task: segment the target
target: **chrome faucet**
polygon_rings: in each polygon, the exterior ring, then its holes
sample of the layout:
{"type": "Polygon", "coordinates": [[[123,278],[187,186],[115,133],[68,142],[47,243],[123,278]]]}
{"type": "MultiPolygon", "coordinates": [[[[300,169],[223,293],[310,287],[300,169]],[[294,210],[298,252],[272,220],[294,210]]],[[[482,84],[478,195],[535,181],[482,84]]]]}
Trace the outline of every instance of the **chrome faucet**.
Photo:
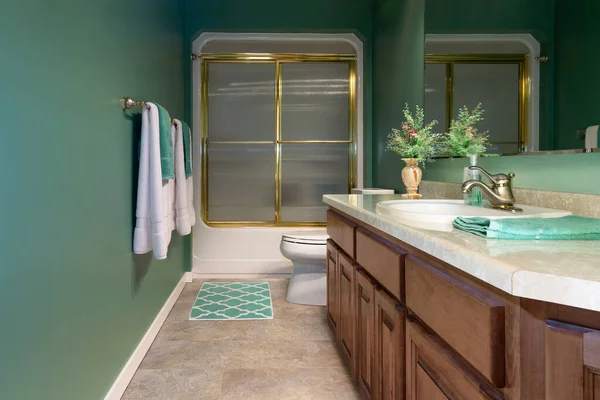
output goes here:
{"type": "Polygon", "coordinates": [[[480,167],[476,166],[470,166],[469,169],[480,171],[484,176],[488,177],[492,184],[489,186],[478,180],[469,180],[464,182],[462,186],[462,192],[467,193],[471,191],[473,187],[477,187],[481,190],[482,194],[491,204],[491,208],[494,208],[508,210],[514,212],[519,212],[523,210],[514,206],[515,199],[512,190],[512,180],[516,175],[512,172],[505,174],[501,173],[492,175],[480,167]]]}

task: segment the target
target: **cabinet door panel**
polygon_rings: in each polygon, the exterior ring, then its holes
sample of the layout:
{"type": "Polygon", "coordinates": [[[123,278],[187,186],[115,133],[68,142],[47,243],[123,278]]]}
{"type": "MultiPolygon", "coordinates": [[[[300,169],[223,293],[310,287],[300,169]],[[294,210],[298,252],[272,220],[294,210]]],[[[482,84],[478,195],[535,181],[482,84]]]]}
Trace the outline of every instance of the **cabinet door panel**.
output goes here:
{"type": "Polygon", "coordinates": [[[406,331],[407,353],[406,357],[407,367],[407,399],[412,400],[425,400],[420,391],[424,390],[428,393],[432,392],[438,395],[443,395],[442,399],[481,400],[502,399],[502,396],[498,393],[463,360],[440,339],[417,322],[408,322],[406,331]],[[432,382],[428,382],[423,375],[424,372],[432,382]],[[440,390],[438,394],[435,389],[440,390]]]}
{"type": "Polygon", "coordinates": [[[546,323],[546,400],[568,399],[573,400],[600,400],[600,331],[549,320],[546,323]]]}
{"type": "Polygon", "coordinates": [[[355,297],[354,299],[356,269],[351,260],[344,254],[339,252],[338,258],[339,270],[340,311],[339,326],[339,330],[340,342],[342,353],[353,377],[356,377],[355,358],[355,297]]]}
{"type": "Polygon", "coordinates": [[[428,326],[485,377],[498,387],[504,387],[505,381],[505,306],[502,300],[491,292],[450,274],[437,266],[414,257],[409,257],[406,262],[406,294],[407,306],[428,326]]]}
{"type": "Polygon", "coordinates": [[[375,328],[375,288],[373,282],[365,275],[358,270],[356,277],[356,321],[357,325],[356,334],[356,342],[357,376],[359,389],[365,399],[371,398],[372,387],[373,383],[373,360],[375,344],[374,330],[375,328]]]}
{"type": "Polygon", "coordinates": [[[416,376],[416,399],[421,400],[449,400],[422,367],[421,365],[417,365],[416,376]]]}
{"type": "Polygon", "coordinates": [[[406,313],[401,307],[397,307],[397,302],[383,291],[378,289],[375,293],[375,340],[374,369],[374,398],[381,400],[397,400],[405,398],[405,329],[406,313]]]}
{"type": "Polygon", "coordinates": [[[327,315],[328,323],[336,341],[338,340],[339,336],[338,330],[339,310],[339,299],[338,276],[338,249],[332,241],[328,241],[327,246],[327,315]]]}

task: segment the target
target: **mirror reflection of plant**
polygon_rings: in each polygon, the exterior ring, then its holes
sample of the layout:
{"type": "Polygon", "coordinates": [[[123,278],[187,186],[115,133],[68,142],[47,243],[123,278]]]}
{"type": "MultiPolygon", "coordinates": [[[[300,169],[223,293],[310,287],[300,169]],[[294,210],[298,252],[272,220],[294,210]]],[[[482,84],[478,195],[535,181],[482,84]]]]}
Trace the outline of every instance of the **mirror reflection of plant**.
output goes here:
{"type": "Polygon", "coordinates": [[[484,120],[483,115],[484,111],[480,102],[471,112],[466,105],[459,109],[458,118],[452,121],[449,130],[444,137],[442,146],[443,152],[451,156],[459,156],[480,155],[484,153],[489,144],[488,135],[488,131],[480,132],[476,126],[477,123],[484,120]]]}
{"type": "Polygon", "coordinates": [[[388,139],[386,149],[399,155],[403,158],[416,158],[423,162],[431,161],[437,154],[437,148],[441,135],[438,133],[433,132],[433,127],[439,122],[434,120],[425,125],[424,120],[424,110],[417,105],[414,117],[408,104],[406,104],[403,112],[404,116],[404,120],[400,129],[392,128],[392,132],[388,135],[388,139]]]}

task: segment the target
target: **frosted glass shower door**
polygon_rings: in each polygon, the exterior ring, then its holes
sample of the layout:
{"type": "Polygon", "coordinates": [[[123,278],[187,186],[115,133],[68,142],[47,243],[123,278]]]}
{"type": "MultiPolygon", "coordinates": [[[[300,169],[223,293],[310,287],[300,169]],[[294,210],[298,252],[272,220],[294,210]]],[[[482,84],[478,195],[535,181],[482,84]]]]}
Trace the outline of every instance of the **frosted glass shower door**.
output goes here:
{"type": "Polygon", "coordinates": [[[477,125],[481,131],[489,131],[489,138],[491,145],[487,148],[487,153],[518,153],[521,147],[520,118],[520,65],[515,63],[495,63],[461,64],[457,63],[454,68],[454,115],[457,115],[459,108],[465,105],[471,109],[481,102],[485,110],[484,119],[477,125]]]}
{"type": "Polygon", "coordinates": [[[280,139],[281,175],[281,222],[326,222],[326,207],[322,199],[323,194],[348,193],[350,180],[352,135],[351,66],[350,62],[281,63],[281,135],[280,139]]]}
{"type": "Polygon", "coordinates": [[[208,83],[207,115],[208,135],[206,144],[208,193],[207,198],[207,219],[211,221],[228,222],[257,222],[274,223],[276,152],[275,136],[276,126],[275,99],[275,62],[262,63],[226,62],[209,62],[207,71],[208,83]]]}
{"type": "Polygon", "coordinates": [[[425,64],[425,85],[424,108],[426,115],[426,123],[436,119],[439,123],[433,128],[437,131],[445,131],[448,127],[449,123],[448,118],[448,95],[447,91],[448,81],[448,65],[444,63],[425,64]]]}

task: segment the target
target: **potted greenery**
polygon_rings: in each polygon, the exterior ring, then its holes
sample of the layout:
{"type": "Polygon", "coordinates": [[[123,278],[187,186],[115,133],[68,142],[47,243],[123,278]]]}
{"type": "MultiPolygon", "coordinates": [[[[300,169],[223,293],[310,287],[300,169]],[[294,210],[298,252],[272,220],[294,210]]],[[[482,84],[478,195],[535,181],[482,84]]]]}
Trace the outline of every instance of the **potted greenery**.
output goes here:
{"type": "Polygon", "coordinates": [[[449,131],[445,134],[442,146],[444,152],[453,157],[465,157],[478,156],[484,153],[489,144],[488,137],[488,131],[480,132],[476,126],[476,124],[484,119],[483,116],[484,111],[480,102],[474,109],[470,111],[467,106],[460,107],[457,119],[452,120],[449,131]]]}
{"type": "MultiPolygon", "coordinates": [[[[484,119],[482,106],[480,102],[473,110],[469,110],[466,105],[459,109],[458,118],[452,121],[449,130],[445,135],[442,145],[443,151],[451,156],[462,157],[469,157],[471,166],[477,165],[478,156],[484,153],[489,144],[488,137],[488,131],[480,132],[476,126],[476,124],[484,119]]],[[[483,200],[482,195],[479,189],[475,188],[470,192],[463,195],[466,204],[480,206],[483,204],[483,200]]],[[[463,181],[472,180],[481,180],[479,172],[470,170],[466,167],[463,172],[463,181]]]]}
{"type": "Polygon", "coordinates": [[[401,156],[406,165],[402,171],[402,180],[408,192],[402,196],[410,198],[419,198],[422,196],[417,193],[422,176],[422,172],[419,165],[432,160],[436,155],[440,134],[433,132],[433,127],[438,123],[435,119],[426,125],[424,121],[424,110],[417,105],[415,115],[412,114],[408,104],[406,104],[403,112],[404,116],[404,120],[400,129],[393,128],[388,137],[387,146],[387,150],[392,151],[401,156]]]}

